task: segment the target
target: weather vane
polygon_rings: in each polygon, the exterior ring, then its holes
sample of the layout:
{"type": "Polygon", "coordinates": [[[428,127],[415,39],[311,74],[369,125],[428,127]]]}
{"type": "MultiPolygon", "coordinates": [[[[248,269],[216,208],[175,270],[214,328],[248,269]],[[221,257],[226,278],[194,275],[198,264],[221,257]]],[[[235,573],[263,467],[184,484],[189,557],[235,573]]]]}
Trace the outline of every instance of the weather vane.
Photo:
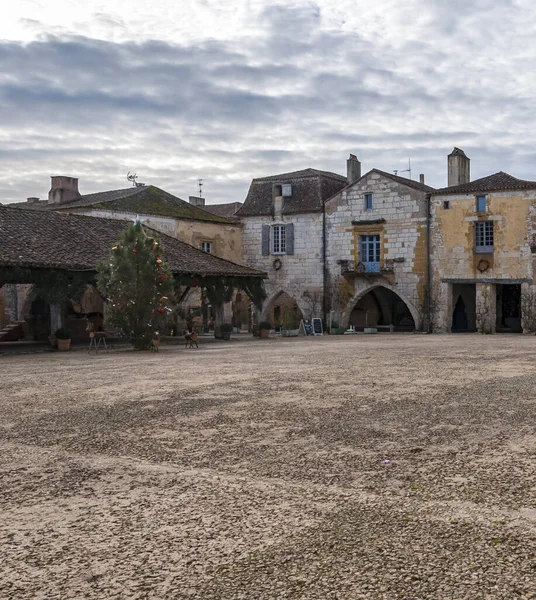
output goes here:
{"type": "Polygon", "coordinates": [[[199,191],[199,196],[200,198],[204,197],[202,195],[203,179],[199,178],[201,179],[198,179],[199,191]]]}

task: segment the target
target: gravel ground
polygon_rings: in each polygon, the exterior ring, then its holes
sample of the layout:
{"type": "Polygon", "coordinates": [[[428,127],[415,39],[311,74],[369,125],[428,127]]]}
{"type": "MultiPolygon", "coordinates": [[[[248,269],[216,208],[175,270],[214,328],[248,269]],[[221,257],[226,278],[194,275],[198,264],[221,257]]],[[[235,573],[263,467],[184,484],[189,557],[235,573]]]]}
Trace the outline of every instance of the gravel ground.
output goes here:
{"type": "Polygon", "coordinates": [[[90,356],[83,352],[0,357],[0,545],[0,598],[8,600],[130,599],[275,600],[291,599],[518,600],[536,599],[536,337],[386,335],[214,343],[193,351],[164,346],[159,355],[124,351],[90,356]]]}

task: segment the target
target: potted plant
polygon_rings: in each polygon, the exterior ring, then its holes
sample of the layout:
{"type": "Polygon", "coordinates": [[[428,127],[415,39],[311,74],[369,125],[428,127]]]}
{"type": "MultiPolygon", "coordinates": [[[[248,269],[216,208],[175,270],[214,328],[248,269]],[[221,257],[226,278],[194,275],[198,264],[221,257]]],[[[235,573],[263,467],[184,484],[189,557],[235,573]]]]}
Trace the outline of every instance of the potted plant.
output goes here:
{"type": "Polygon", "coordinates": [[[60,327],[62,328],[57,329],[55,333],[55,337],[57,341],[58,351],[69,351],[72,334],[70,330],[64,327],[60,327]]]}
{"type": "Polygon", "coordinates": [[[270,330],[272,329],[272,326],[270,322],[266,321],[262,321],[259,325],[260,334],[260,338],[263,339],[268,339],[270,330]]]}
{"type": "Polygon", "coordinates": [[[233,328],[232,324],[226,323],[225,323],[221,325],[221,339],[226,340],[230,340],[232,331],[233,331],[233,328]]]}

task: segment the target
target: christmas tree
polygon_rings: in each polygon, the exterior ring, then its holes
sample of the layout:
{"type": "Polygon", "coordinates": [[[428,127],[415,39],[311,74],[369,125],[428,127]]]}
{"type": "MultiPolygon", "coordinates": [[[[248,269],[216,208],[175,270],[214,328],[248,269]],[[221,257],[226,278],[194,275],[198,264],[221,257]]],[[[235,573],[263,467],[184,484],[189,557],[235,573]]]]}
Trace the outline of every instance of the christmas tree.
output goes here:
{"type": "Polygon", "coordinates": [[[153,236],[147,235],[140,222],[130,224],[122,234],[116,246],[112,248],[108,263],[98,266],[98,287],[108,301],[106,320],[113,326],[139,350],[148,349],[155,332],[159,331],[167,314],[172,311],[169,306],[173,292],[173,279],[169,268],[162,258],[158,240],[153,236]]]}

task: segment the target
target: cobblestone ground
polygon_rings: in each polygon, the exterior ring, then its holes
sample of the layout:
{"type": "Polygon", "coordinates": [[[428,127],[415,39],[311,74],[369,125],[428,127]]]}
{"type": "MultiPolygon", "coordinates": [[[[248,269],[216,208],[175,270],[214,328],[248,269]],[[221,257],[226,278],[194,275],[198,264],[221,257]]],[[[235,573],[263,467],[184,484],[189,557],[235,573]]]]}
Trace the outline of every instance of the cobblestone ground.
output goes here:
{"type": "Polygon", "coordinates": [[[83,352],[0,357],[0,557],[0,597],[7,600],[98,599],[278,599],[516,600],[536,598],[536,418],[536,336],[432,336],[386,335],[216,343],[194,351],[165,346],[159,355],[118,352],[89,357],[83,352]]]}

